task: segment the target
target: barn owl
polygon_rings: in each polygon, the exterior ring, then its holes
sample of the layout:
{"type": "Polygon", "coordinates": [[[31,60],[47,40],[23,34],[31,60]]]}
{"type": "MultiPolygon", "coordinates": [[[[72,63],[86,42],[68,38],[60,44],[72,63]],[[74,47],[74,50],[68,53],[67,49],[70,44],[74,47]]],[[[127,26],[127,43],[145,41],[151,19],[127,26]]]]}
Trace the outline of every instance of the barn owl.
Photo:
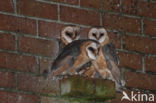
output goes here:
{"type": "Polygon", "coordinates": [[[101,46],[99,51],[99,55],[96,61],[93,61],[93,64],[95,65],[91,65],[91,69],[90,69],[85,73],[90,76],[91,76],[95,77],[94,76],[96,73],[96,71],[99,72],[100,76],[105,79],[110,79],[114,81],[115,81],[116,87],[117,90],[120,91],[120,87],[125,85],[125,81],[123,79],[121,75],[120,69],[118,68],[119,62],[118,56],[117,56],[114,45],[111,43],[106,30],[105,29],[101,27],[102,28],[93,28],[89,31],[88,36],[89,39],[95,40],[99,42],[101,46]]]}
{"type": "Polygon", "coordinates": [[[53,63],[51,69],[51,73],[50,71],[48,78],[49,76],[49,80],[50,78],[54,78],[58,76],[59,75],[72,75],[79,74],[79,69],[92,61],[96,60],[97,56],[98,57],[100,45],[97,41],[93,40],[77,40],[72,42],[71,43],[64,47],[62,51],[58,56],[53,63]]]}
{"type": "MultiPolygon", "coordinates": [[[[59,55],[65,46],[72,42],[73,41],[78,40],[80,37],[79,32],[80,34],[80,27],[72,25],[68,25],[64,27],[63,27],[60,34],[60,39],[57,39],[59,47],[59,49],[56,54],[57,55],[59,55]]],[[[44,70],[43,75],[46,79],[49,71],[50,70],[44,70]]]]}
{"type": "Polygon", "coordinates": [[[60,46],[61,50],[65,45],[67,45],[73,41],[76,40],[78,40],[80,37],[79,32],[80,34],[80,27],[72,25],[68,26],[67,26],[62,29],[60,36],[61,43],[60,46]]]}

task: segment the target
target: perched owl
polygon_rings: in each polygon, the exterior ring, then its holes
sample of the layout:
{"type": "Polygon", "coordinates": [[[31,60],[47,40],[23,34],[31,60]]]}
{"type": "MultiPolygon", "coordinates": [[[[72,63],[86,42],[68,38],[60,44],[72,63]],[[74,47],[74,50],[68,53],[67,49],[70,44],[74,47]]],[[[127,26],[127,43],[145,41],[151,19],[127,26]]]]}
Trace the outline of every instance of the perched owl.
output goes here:
{"type": "MultiPolygon", "coordinates": [[[[72,25],[67,25],[69,26],[65,26],[61,31],[60,35],[60,39],[57,39],[59,44],[59,49],[57,53],[55,54],[58,55],[59,55],[65,46],[72,42],[73,41],[78,40],[80,37],[79,32],[80,34],[80,27],[72,25]]],[[[50,70],[44,70],[43,75],[46,79],[49,71],[50,70]]]]}
{"type": "Polygon", "coordinates": [[[82,67],[87,65],[91,63],[89,62],[96,60],[97,56],[98,57],[100,45],[97,41],[93,40],[77,40],[72,42],[71,43],[64,47],[60,54],[58,56],[53,63],[51,69],[51,71],[48,77],[50,78],[48,79],[53,78],[54,78],[59,75],[72,75],[79,74],[79,72],[82,67]]]}
{"type": "Polygon", "coordinates": [[[96,73],[97,70],[98,72],[102,78],[108,79],[112,79],[111,80],[115,81],[116,85],[116,89],[120,91],[120,87],[125,85],[125,81],[123,79],[121,75],[120,69],[118,68],[119,62],[118,56],[117,56],[114,45],[111,43],[106,30],[104,28],[100,27],[98,28],[93,28],[89,31],[88,36],[88,38],[93,40],[97,40],[101,45],[99,52],[99,55],[96,61],[93,61],[93,65],[92,63],[91,69],[90,69],[85,73],[90,72],[86,75],[90,74],[88,75],[93,74],[90,76],[93,76],[93,78],[96,73]]]}
{"type": "Polygon", "coordinates": [[[76,40],[78,40],[80,37],[79,32],[80,34],[80,27],[72,25],[68,26],[67,26],[62,29],[60,36],[60,49],[61,49],[66,45],[67,45],[73,41],[76,40]]]}

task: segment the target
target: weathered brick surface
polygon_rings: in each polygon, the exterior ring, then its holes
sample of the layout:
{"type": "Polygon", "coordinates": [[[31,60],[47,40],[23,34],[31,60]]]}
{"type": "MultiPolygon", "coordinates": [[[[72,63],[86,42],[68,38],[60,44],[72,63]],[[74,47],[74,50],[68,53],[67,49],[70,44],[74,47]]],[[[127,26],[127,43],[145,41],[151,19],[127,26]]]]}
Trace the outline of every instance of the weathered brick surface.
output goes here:
{"type": "Polygon", "coordinates": [[[49,0],[47,1],[52,1],[60,3],[70,4],[75,5],[79,5],[79,0],[49,0]]]}
{"type": "Polygon", "coordinates": [[[54,60],[48,59],[43,58],[41,59],[40,60],[40,74],[43,74],[46,70],[46,72],[49,71],[52,64],[52,61],[54,60]]]}
{"type": "Polygon", "coordinates": [[[6,72],[4,72],[0,71],[0,79],[1,77],[0,82],[0,87],[6,87],[11,88],[15,88],[16,84],[15,76],[14,73],[6,72]]]}
{"type": "Polygon", "coordinates": [[[91,25],[95,26],[100,25],[100,18],[99,13],[93,11],[89,11],[80,9],[73,8],[71,7],[61,6],[60,10],[61,20],[64,21],[76,23],[81,24],[87,25],[91,25]]]}
{"type": "Polygon", "coordinates": [[[120,48],[120,33],[116,32],[108,32],[108,36],[110,37],[110,41],[115,45],[115,48],[120,48]]]}
{"type": "MultiPolygon", "coordinates": [[[[156,91],[156,86],[155,82],[156,76],[155,74],[156,70],[156,56],[156,38],[156,2],[153,0],[0,0],[0,70],[0,89],[4,88],[4,91],[0,91],[0,103],[61,103],[84,103],[84,101],[75,102],[62,99],[63,98],[59,96],[53,97],[46,97],[52,95],[59,95],[59,85],[58,81],[46,80],[42,77],[36,76],[37,75],[41,75],[50,68],[51,64],[57,55],[59,47],[58,40],[60,36],[60,32],[65,25],[69,24],[80,24],[81,28],[81,39],[87,38],[88,31],[94,26],[98,26],[103,25],[107,30],[113,32],[108,32],[110,39],[118,50],[120,59],[120,67],[124,68],[127,85],[125,86],[134,88],[152,90],[156,91]],[[143,71],[145,68],[145,73],[137,73],[133,71],[143,71]],[[34,92],[35,95],[31,95],[30,92],[34,92]],[[47,95],[43,95],[37,95],[41,93],[47,95]],[[15,92],[9,92],[10,90],[15,92]],[[28,93],[27,95],[23,93],[28,93]],[[127,72],[132,71],[134,72],[127,72]]],[[[121,103],[122,94],[117,94],[116,98],[107,102],[116,103],[121,103]]],[[[129,101],[122,101],[124,103],[129,103],[129,101]]],[[[129,94],[129,90],[125,92],[129,94]]],[[[96,100],[92,102],[97,102],[96,100]]]]}
{"type": "Polygon", "coordinates": [[[87,39],[88,37],[87,36],[90,29],[91,28],[81,28],[80,35],[80,39],[87,39]]]}
{"type": "Polygon", "coordinates": [[[141,0],[123,0],[123,8],[122,8],[124,13],[135,15],[149,17],[156,18],[156,3],[153,3],[149,1],[149,2],[141,0]]]}
{"type": "Polygon", "coordinates": [[[57,81],[47,80],[42,77],[37,77],[29,75],[24,74],[20,74],[18,77],[18,89],[26,91],[30,91],[39,93],[44,94],[54,95],[58,95],[59,93],[59,81],[57,81]]]}
{"type": "Polygon", "coordinates": [[[0,30],[4,30],[17,32],[22,33],[34,34],[35,36],[36,32],[36,21],[24,18],[18,17],[13,16],[5,15],[0,14],[0,30]]]}
{"type": "Polygon", "coordinates": [[[58,18],[57,13],[58,15],[57,9],[57,5],[50,4],[44,3],[39,2],[35,0],[17,0],[17,10],[19,14],[21,14],[31,16],[45,18],[57,20],[57,16],[58,18]]]}
{"type": "Polygon", "coordinates": [[[57,23],[53,23],[41,21],[39,21],[39,35],[45,37],[58,38],[60,37],[60,35],[62,28],[64,25],[62,24],[57,23]]]}
{"type": "Polygon", "coordinates": [[[59,98],[55,98],[42,96],[41,99],[41,103],[72,103],[70,101],[59,98]]]}
{"type": "Polygon", "coordinates": [[[0,53],[0,62],[1,60],[0,64],[0,68],[6,68],[8,69],[21,71],[30,72],[37,73],[38,69],[37,62],[35,58],[35,57],[20,55],[14,54],[10,53],[12,54],[1,52],[0,53]]]}
{"type": "Polygon", "coordinates": [[[155,86],[156,88],[156,81],[155,83],[156,76],[155,75],[151,75],[139,73],[131,72],[126,72],[125,74],[126,82],[126,86],[130,87],[139,88],[143,89],[156,90],[155,86]]]}
{"type": "Polygon", "coordinates": [[[144,33],[152,36],[156,36],[156,21],[148,20],[144,20],[144,33]]]}
{"type": "Polygon", "coordinates": [[[0,103],[38,103],[38,97],[34,95],[28,94],[17,93],[11,92],[0,91],[0,103]]]}
{"type": "Polygon", "coordinates": [[[14,12],[14,7],[13,9],[14,3],[13,5],[13,0],[0,0],[0,11],[13,12],[14,12]]]}
{"type": "Polygon", "coordinates": [[[110,11],[114,11],[119,12],[120,10],[120,0],[106,0],[108,1],[102,0],[95,0],[97,1],[93,0],[81,0],[81,2],[80,2],[82,7],[93,8],[101,10],[110,11]]]}
{"type": "Polygon", "coordinates": [[[149,38],[136,36],[124,36],[123,41],[123,47],[126,49],[140,52],[145,53],[155,54],[156,52],[156,44],[155,46],[156,42],[156,39],[149,38]]]}
{"type": "Polygon", "coordinates": [[[129,53],[123,52],[119,52],[119,55],[118,53],[120,60],[120,66],[122,67],[134,69],[141,70],[142,68],[142,57],[140,55],[129,53]]]}
{"type": "Polygon", "coordinates": [[[156,57],[146,57],[145,59],[145,63],[146,71],[155,72],[156,72],[156,57]]]}
{"type": "Polygon", "coordinates": [[[0,33],[0,49],[13,50],[15,50],[15,37],[12,35],[0,33]]]}
{"type": "Polygon", "coordinates": [[[57,43],[51,40],[35,39],[36,38],[23,37],[19,37],[19,50],[23,52],[33,53],[34,54],[46,56],[51,56],[55,57],[55,54],[57,51],[58,46],[57,43]]]}
{"type": "Polygon", "coordinates": [[[129,32],[140,33],[141,31],[141,21],[138,19],[127,17],[120,16],[114,15],[108,15],[104,14],[103,17],[103,26],[107,28],[112,29],[120,30],[129,32]]]}

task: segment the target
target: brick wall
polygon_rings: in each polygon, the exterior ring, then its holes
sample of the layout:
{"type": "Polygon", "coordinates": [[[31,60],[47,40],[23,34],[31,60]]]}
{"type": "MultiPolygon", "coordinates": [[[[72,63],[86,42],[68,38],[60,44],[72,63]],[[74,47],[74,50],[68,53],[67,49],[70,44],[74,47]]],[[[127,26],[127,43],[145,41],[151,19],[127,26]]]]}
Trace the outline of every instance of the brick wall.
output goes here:
{"type": "MultiPolygon", "coordinates": [[[[0,0],[0,103],[68,103],[65,99],[60,98],[60,94],[59,83],[56,81],[51,81],[48,86],[47,84],[42,76],[43,71],[49,67],[52,61],[55,57],[58,50],[58,45],[57,38],[59,38],[59,34],[61,29],[64,25],[71,24],[78,25],[83,28],[81,34],[82,38],[86,38],[86,35],[90,27],[95,26],[104,26],[108,31],[110,36],[118,51],[120,59],[120,66],[125,77],[127,82],[126,86],[128,90],[126,91],[139,91],[149,93],[156,93],[156,21],[156,2],[153,0],[0,0]]],[[[112,103],[119,103],[121,98],[121,94],[118,94],[116,98],[112,100],[112,103]]]]}

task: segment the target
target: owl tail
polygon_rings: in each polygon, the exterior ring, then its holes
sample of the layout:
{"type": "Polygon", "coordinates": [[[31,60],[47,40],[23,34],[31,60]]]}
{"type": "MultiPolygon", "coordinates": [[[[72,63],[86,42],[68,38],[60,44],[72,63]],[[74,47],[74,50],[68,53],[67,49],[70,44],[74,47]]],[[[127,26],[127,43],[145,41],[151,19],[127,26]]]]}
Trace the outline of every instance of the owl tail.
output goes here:
{"type": "Polygon", "coordinates": [[[111,78],[114,82],[115,80],[116,90],[121,92],[122,90],[123,88],[124,90],[125,82],[125,81],[121,74],[120,70],[117,65],[118,64],[114,64],[116,63],[110,60],[108,64],[109,66],[108,67],[112,69],[109,69],[111,74],[111,78]]]}

